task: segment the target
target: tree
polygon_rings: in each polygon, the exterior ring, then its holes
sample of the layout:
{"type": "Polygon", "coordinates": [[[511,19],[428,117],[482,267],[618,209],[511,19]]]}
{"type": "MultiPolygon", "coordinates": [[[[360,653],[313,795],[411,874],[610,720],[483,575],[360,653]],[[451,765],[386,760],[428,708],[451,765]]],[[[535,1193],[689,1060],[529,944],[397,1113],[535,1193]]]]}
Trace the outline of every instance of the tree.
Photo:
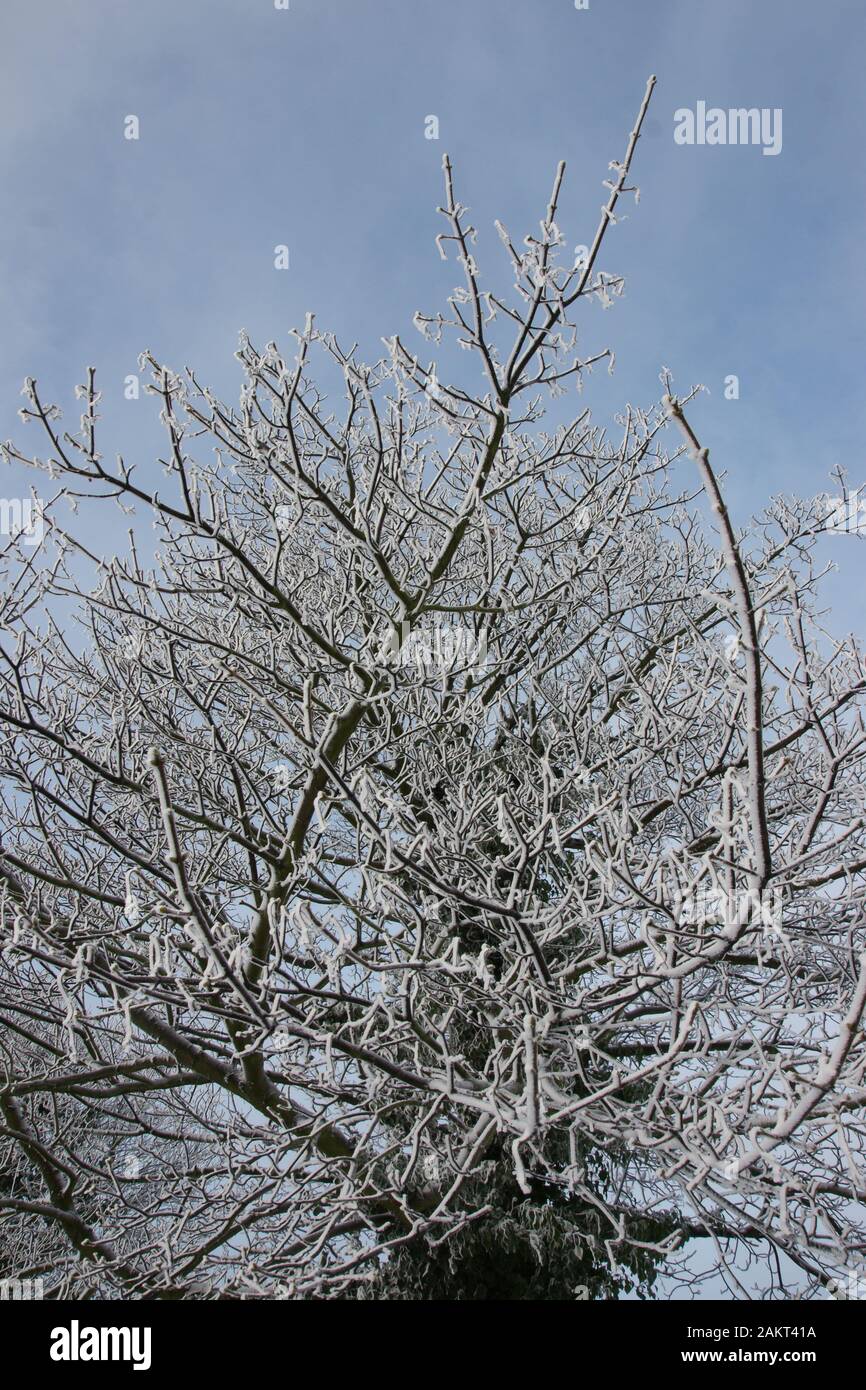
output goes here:
{"type": "Polygon", "coordinates": [[[624,409],[613,437],[583,413],[545,429],[543,407],[611,354],[582,350],[573,317],[587,302],[615,300],[623,281],[600,265],[652,92],[651,79],[589,250],[570,257],[556,220],[563,165],[538,233],[516,246],[501,226],[514,293],[483,288],[466,208],[457,200],[447,157],[439,250],[463,275],[442,313],[415,316],[426,338],[455,338],[484,379],[421,360],[395,336],[372,368],[306,320],[294,359],[240,340],[245,382],[237,409],[145,354],[167,441],[161,477],[105,463],[97,445],[99,391],[88,371],[80,430],[70,435],[30,379],[22,416],[45,431],[46,458],[4,450],[57,480],[41,549],[6,547],[2,659],[2,1146],[22,1177],[0,1192],[0,1218],[15,1241],[48,1229],[56,1289],[124,1297],[607,1296],[651,1282],[693,1235],[711,1237],[723,1262],[743,1248],[793,1260],[810,1291],[862,1261],[864,1004],[863,656],[857,644],[827,636],[817,607],[819,504],[779,499],[743,534],[733,528],[713,469],[667,373],[658,405],[624,409]],[[123,555],[100,557],[63,518],[64,498],[153,518],[155,551],[135,524],[123,555]],[[344,393],[340,410],[329,405],[314,369],[344,393]],[[687,454],[691,482],[677,490],[672,469],[687,454]]]}

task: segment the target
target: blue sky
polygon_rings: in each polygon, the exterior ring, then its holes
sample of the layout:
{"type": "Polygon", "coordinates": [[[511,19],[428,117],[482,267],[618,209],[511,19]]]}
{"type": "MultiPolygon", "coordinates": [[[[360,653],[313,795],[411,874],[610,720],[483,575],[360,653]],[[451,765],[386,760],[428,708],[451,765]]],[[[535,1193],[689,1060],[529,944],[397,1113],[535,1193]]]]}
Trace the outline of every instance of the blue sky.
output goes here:
{"type": "MultiPolygon", "coordinates": [[[[835,463],[847,465],[853,485],[864,481],[866,279],[862,273],[866,96],[862,75],[866,14],[859,0],[725,0],[595,0],[582,12],[569,0],[436,0],[292,0],[286,12],[267,0],[86,0],[5,0],[0,28],[0,176],[6,195],[0,227],[2,342],[0,346],[0,437],[24,438],[15,417],[25,374],[77,416],[70,390],[92,363],[104,392],[105,452],[149,456],[151,402],[123,400],[123,378],[146,346],[174,366],[193,365],[202,378],[234,399],[239,382],[233,351],[242,327],[258,342],[281,337],[312,308],[319,323],[374,358],[381,337],[398,331],[411,342],[413,311],[438,307],[454,277],[433,248],[444,149],[453,156],[458,189],[482,230],[479,259],[491,279],[506,271],[492,222],[498,215],[517,236],[538,226],[557,159],[568,163],[560,222],[572,244],[592,239],[609,159],[620,156],[649,73],[659,79],[635,167],[642,202],[612,234],[602,265],[629,278],[625,297],[610,314],[588,306],[584,345],[615,347],[618,371],[595,376],[584,401],[606,418],[627,399],[646,404],[657,396],[659,368],[669,366],[680,389],[697,380],[711,387],[694,418],[717,466],[729,470],[728,495],[740,522],[777,490],[819,493],[835,463]],[[702,100],[712,105],[783,108],[783,151],[775,158],[752,146],[679,146],[673,141],[674,110],[702,100]],[[740,377],[740,400],[725,401],[722,382],[729,372],[740,377]],[[273,247],[290,246],[290,271],[273,269],[273,247]],[[124,117],[139,117],[140,140],[123,139],[124,117]],[[440,140],[424,139],[424,119],[438,116],[440,140]]],[[[863,546],[848,536],[824,543],[843,572],[829,587],[838,626],[863,631],[863,546]]]]}

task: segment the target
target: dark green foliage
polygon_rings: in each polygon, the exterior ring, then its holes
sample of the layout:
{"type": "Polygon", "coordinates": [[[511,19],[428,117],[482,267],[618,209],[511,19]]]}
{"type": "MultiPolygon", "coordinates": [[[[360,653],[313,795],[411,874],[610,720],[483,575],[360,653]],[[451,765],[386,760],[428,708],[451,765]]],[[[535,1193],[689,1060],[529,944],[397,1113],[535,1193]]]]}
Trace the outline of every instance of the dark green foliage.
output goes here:
{"type": "MultiPolygon", "coordinates": [[[[611,1270],[603,1243],[611,1228],[599,1213],[550,1184],[531,1182],[531,1195],[523,1195],[512,1175],[506,1155],[484,1165],[489,1172],[464,1188],[466,1210],[493,1208],[436,1246],[424,1235],[401,1247],[382,1268],[375,1282],[363,1290],[360,1297],[395,1300],[534,1300],[617,1299],[633,1290],[640,1298],[650,1296],[660,1261],[658,1256],[625,1244],[617,1247],[618,1273],[611,1270]]],[[[646,1240],[661,1239],[670,1227],[638,1216],[629,1226],[631,1236],[646,1240]]]]}

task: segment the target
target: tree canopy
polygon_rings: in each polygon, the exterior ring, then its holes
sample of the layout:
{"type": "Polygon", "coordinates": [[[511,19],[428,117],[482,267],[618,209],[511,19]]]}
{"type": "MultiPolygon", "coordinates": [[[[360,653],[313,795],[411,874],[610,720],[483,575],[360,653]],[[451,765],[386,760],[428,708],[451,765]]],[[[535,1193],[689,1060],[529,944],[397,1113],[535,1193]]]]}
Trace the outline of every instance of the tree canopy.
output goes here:
{"type": "Polygon", "coordinates": [[[20,1273],[44,1271],[61,1295],[124,1297],[611,1297],[689,1273],[681,1255],[692,1237],[711,1239],[723,1264],[745,1248],[788,1259],[809,1290],[862,1261],[865,959],[862,650],[825,632],[818,599],[820,504],[777,497],[743,532],[735,527],[695,424],[700,407],[664,374],[662,398],[601,428],[587,410],[548,427],[544,411],[612,354],[584,343],[583,306],[617,299],[623,280],[601,267],[653,88],[651,79],[622,160],[611,163],[596,237],[572,256],[557,221],[563,165],[538,230],[518,244],[498,225],[511,285],[489,289],[476,262],[476,234],[446,162],[439,250],[461,278],[440,313],[416,315],[416,327],[442,350],[431,362],[395,336],[370,366],[307,318],[290,351],[240,340],[244,384],[237,407],[146,353],[142,361],[167,441],[152,469],[102,458],[96,376],[88,371],[76,433],[28,380],[23,418],[43,431],[43,457],[6,442],[6,457],[48,478],[43,545],[3,552],[0,741],[3,794],[0,923],[0,1229],[20,1273]],[[96,553],[67,508],[132,517],[121,554],[96,553]]]}

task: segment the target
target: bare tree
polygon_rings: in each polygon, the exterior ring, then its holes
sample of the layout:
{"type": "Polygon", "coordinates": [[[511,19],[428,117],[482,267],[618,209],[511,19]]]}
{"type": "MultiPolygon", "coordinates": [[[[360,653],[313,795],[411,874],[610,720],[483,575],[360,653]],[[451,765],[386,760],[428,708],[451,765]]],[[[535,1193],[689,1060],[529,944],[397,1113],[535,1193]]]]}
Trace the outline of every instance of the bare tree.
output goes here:
{"type": "Polygon", "coordinates": [[[415,316],[426,339],[456,338],[473,370],[449,380],[395,337],[372,368],[307,319],[293,358],[240,341],[245,380],[238,409],[145,354],[167,441],[161,473],[105,462],[97,447],[98,388],[88,372],[80,431],[67,434],[31,379],[22,415],[45,431],[45,458],[5,451],[57,479],[41,549],[6,548],[2,661],[2,1104],[0,1217],[23,1265],[50,1269],[59,1296],[171,1297],[391,1295],[473,1290],[472,1253],[517,1243],[530,1262],[558,1261],[555,1291],[624,1287],[676,1262],[691,1236],[711,1237],[730,1272],[741,1249],[762,1251],[778,1291],[785,1254],[809,1291],[863,1262],[866,939],[864,919],[863,653],[824,632],[816,599],[819,504],[779,499],[741,535],[728,515],[714,471],[665,372],[663,400],[649,409],[627,408],[608,433],[588,413],[544,430],[545,400],[577,385],[609,351],[583,351],[574,318],[587,301],[612,301],[623,285],[599,260],[629,175],[653,83],[651,78],[623,159],[612,164],[593,245],[569,256],[557,221],[562,165],[538,233],[517,246],[499,225],[514,291],[484,289],[447,157],[439,250],[462,276],[441,314],[415,316]],[[121,557],[95,555],[62,509],[79,498],[154,519],[156,548],[135,523],[121,557]]]}

